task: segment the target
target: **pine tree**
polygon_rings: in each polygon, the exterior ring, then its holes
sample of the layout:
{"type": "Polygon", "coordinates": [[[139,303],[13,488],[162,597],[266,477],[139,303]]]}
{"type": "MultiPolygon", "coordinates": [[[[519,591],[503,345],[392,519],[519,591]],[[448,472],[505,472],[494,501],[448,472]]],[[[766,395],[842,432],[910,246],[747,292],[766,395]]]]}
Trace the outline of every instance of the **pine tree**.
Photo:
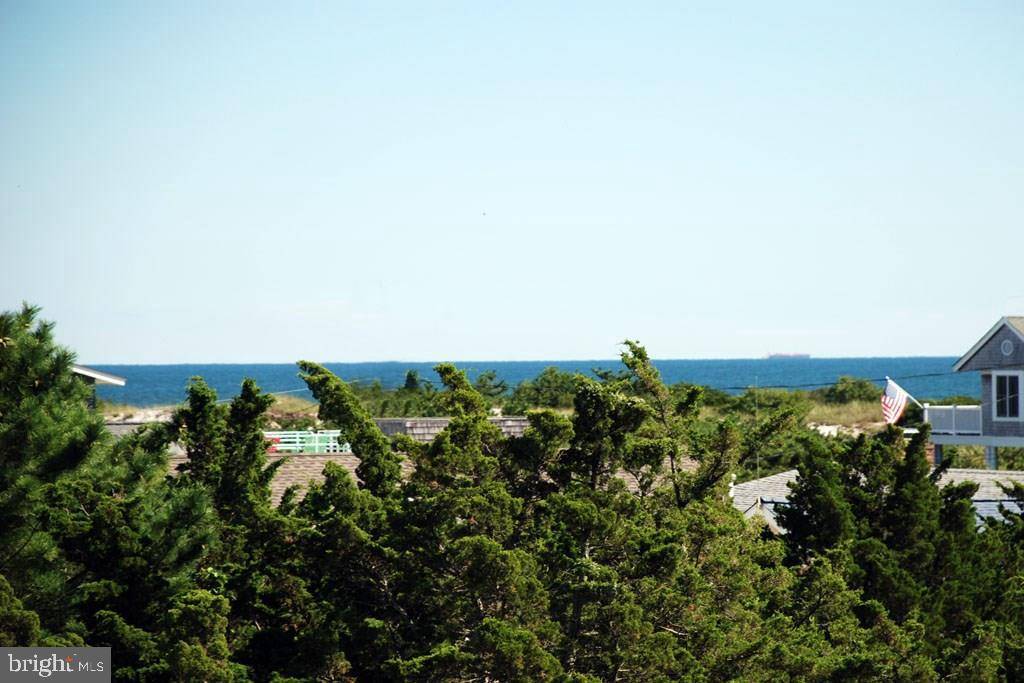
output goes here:
{"type": "MultiPolygon", "coordinates": [[[[450,363],[435,367],[442,387],[429,400],[452,419],[429,445],[382,435],[357,392],[318,364],[301,363],[302,375],[320,402],[320,418],[337,425],[359,461],[355,477],[338,464],[327,465],[323,480],[273,506],[263,430],[269,399],[249,379],[227,405],[197,377],[170,426],[152,426],[114,442],[86,406],[86,389],[69,373],[70,354],[53,344],[51,330],[28,309],[0,316],[0,532],[0,644],[108,645],[114,648],[117,680],[344,680],[644,681],[695,680],[1018,680],[1024,673],[1024,517],[1012,509],[979,525],[971,503],[975,485],[940,487],[923,454],[927,432],[907,441],[898,429],[859,439],[825,440],[791,428],[799,412],[780,398],[777,410],[708,420],[700,414],[703,391],[687,386],[665,387],[642,346],[627,342],[623,372],[601,372],[598,380],[548,373],[543,385],[554,403],[572,402],[573,416],[531,411],[524,435],[508,439],[488,420],[489,400],[450,363]],[[765,448],[773,448],[799,438],[800,474],[781,518],[789,533],[776,539],[732,508],[724,483],[765,448]],[[174,438],[185,447],[190,462],[168,476],[167,443],[174,438]]],[[[1008,492],[1024,502],[1024,486],[1008,492]]]]}
{"type": "Polygon", "coordinates": [[[52,551],[52,543],[37,514],[41,492],[46,486],[74,472],[104,443],[103,421],[88,408],[88,391],[83,382],[72,373],[73,354],[53,341],[53,323],[38,321],[39,309],[26,304],[17,312],[0,313],[0,574],[5,575],[17,594],[35,596],[28,600],[28,606],[43,607],[52,601],[51,587],[60,582],[51,563],[44,558],[52,551]]]}
{"type": "MultiPolygon", "coordinates": [[[[238,394],[227,407],[218,402],[215,392],[198,379],[190,385],[187,403],[176,413],[173,423],[190,457],[178,484],[200,486],[213,501],[217,517],[218,543],[208,554],[198,574],[198,584],[211,594],[196,603],[219,613],[205,616],[219,624],[223,612],[223,638],[235,661],[263,681],[276,674],[317,676],[346,671],[344,656],[336,651],[338,638],[323,626],[323,609],[308,589],[306,558],[298,550],[295,539],[310,531],[306,520],[282,513],[271,505],[270,483],[283,460],[267,465],[267,445],[263,431],[272,397],[262,394],[252,379],[245,379],[238,394]]],[[[208,650],[186,643],[176,650],[182,658],[175,666],[210,668],[210,676],[228,675],[229,668],[206,661],[208,650]]],[[[218,635],[216,652],[218,663],[223,649],[218,635]]]]}
{"type": "Polygon", "coordinates": [[[5,578],[0,574],[0,647],[21,647],[35,645],[40,635],[40,620],[37,614],[24,608],[20,600],[15,596],[12,588],[5,578]]]}
{"type": "Polygon", "coordinates": [[[349,444],[353,453],[361,460],[356,472],[361,484],[377,496],[386,497],[393,496],[401,475],[401,457],[393,452],[387,439],[379,430],[352,390],[345,383],[321,366],[307,361],[299,361],[300,375],[320,404],[320,417],[338,425],[342,432],[342,440],[349,444]]]}

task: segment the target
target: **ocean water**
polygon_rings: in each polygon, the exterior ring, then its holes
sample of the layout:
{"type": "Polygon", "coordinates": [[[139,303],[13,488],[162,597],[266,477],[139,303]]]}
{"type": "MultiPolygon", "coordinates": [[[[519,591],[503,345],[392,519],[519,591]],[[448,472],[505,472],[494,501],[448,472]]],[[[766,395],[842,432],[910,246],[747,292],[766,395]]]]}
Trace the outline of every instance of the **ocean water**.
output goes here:
{"type": "MultiPolygon", "coordinates": [[[[813,388],[833,383],[839,376],[848,375],[880,381],[886,376],[892,377],[918,399],[936,399],[954,395],[980,395],[980,380],[977,373],[952,373],[953,357],[903,357],[899,358],[796,358],[705,360],[655,360],[655,364],[668,384],[682,381],[709,386],[738,394],[748,387],[813,388]]],[[[235,395],[243,378],[252,377],[266,391],[308,396],[293,364],[184,364],[180,365],[98,365],[93,367],[127,378],[126,387],[100,387],[97,394],[105,400],[142,406],[173,404],[182,401],[190,377],[202,376],[224,399],[235,395]]],[[[455,363],[473,379],[483,371],[493,370],[511,386],[537,375],[547,366],[555,366],[564,371],[592,374],[593,368],[623,370],[621,362],[617,360],[538,361],[479,361],[455,363]]],[[[324,363],[328,368],[344,380],[355,382],[380,381],[385,388],[401,387],[407,370],[416,369],[422,378],[437,381],[432,362],[369,362],[365,363],[324,363]]]]}

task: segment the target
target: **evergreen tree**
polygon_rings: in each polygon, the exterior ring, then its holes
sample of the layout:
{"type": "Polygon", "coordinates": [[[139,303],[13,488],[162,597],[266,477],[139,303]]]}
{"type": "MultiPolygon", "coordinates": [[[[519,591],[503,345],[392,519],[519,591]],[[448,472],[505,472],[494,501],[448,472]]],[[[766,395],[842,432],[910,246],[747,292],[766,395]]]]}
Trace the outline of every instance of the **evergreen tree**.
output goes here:
{"type": "Polygon", "coordinates": [[[53,323],[38,321],[39,309],[25,304],[20,311],[0,313],[0,575],[5,575],[17,595],[25,595],[29,607],[41,608],[53,601],[53,588],[61,581],[47,557],[53,552],[52,541],[37,514],[40,496],[45,487],[72,473],[104,444],[103,421],[88,408],[88,390],[82,381],[72,373],[73,354],[57,345],[53,338],[53,323]]]}
{"type": "MultiPolygon", "coordinates": [[[[978,523],[971,501],[974,484],[940,487],[924,456],[927,431],[908,440],[896,429],[857,439],[823,439],[794,428],[800,405],[783,399],[747,412],[743,397],[723,420],[702,416],[703,390],[686,385],[665,387],[642,345],[627,341],[622,371],[569,379],[570,415],[532,410],[523,436],[507,438],[487,419],[490,400],[452,364],[436,366],[442,390],[430,394],[431,405],[452,419],[429,445],[382,435],[356,390],[315,363],[300,363],[301,375],[320,402],[320,419],[338,426],[359,462],[354,474],[332,462],[304,495],[294,490],[275,508],[269,486],[281,459],[269,464],[263,432],[269,400],[249,379],[227,404],[197,377],[170,425],[149,427],[114,442],[86,405],[87,391],[70,373],[71,355],[52,343],[52,330],[29,308],[0,316],[0,566],[0,645],[107,645],[114,649],[117,681],[493,680],[498,681],[843,680],[1017,680],[1024,676],[1024,514],[1010,504],[1000,518],[978,523]],[[732,509],[725,482],[763,452],[798,443],[799,476],[779,517],[789,532],[776,539],[732,509]],[[190,459],[180,472],[168,474],[169,441],[181,443],[190,459]]],[[[544,382],[564,408],[564,377],[549,373],[544,382]]],[[[1024,486],[1007,493],[1024,504],[1024,486]]]]}
{"type": "Polygon", "coordinates": [[[34,646],[40,637],[40,620],[37,614],[24,608],[20,600],[15,596],[12,588],[5,578],[0,574],[0,647],[34,646]]]}
{"type": "Polygon", "coordinates": [[[779,513],[792,559],[801,563],[814,562],[827,553],[839,554],[847,583],[862,594],[865,604],[877,605],[902,629],[921,632],[920,655],[928,658],[939,675],[960,679],[970,672],[984,680],[1017,668],[1012,653],[1013,634],[1004,596],[1021,570],[1007,535],[1013,527],[1012,512],[1004,523],[989,520],[980,533],[971,499],[978,487],[970,483],[938,488],[942,468],[932,471],[925,457],[927,426],[907,441],[898,428],[891,428],[875,437],[836,442],[836,452],[816,451],[804,459],[788,505],[779,513]]]}
{"type": "Polygon", "coordinates": [[[302,378],[320,404],[320,417],[339,426],[343,439],[361,461],[356,473],[363,486],[376,495],[386,497],[393,495],[400,477],[401,456],[392,451],[389,443],[348,385],[320,365],[303,360],[299,364],[302,378]]]}
{"type": "Polygon", "coordinates": [[[508,384],[503,380],[498,379],[496,371],[488,370],[479,374],[473,385],[475,390],[482,396],[489,401],[493,401],[506,394],[508,390],[508,384]]]}

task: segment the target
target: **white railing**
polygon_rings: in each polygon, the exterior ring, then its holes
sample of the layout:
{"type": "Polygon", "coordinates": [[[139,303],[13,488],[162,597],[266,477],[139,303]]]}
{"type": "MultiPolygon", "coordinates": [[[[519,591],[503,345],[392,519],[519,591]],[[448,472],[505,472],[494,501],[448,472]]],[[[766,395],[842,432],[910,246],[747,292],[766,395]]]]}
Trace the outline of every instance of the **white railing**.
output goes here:
{"type": "Polygon", "coordinates": [[[981,406],[962,405],[942,406],[935,406],[925,403],[924,408],[924,421],[931,424],[932,432],[938,434],[951,434],[980,435],[982,431],[982,417],[981,406]]]}
{"type": "Polygon", "coordinates": [[[292,453],[340,453],[347,452],[351,449],[347,443],[339,443],[340,430],[324,430],[320,431],[267,431],[263,433],[268,442],[268,452],[292,453]]]}

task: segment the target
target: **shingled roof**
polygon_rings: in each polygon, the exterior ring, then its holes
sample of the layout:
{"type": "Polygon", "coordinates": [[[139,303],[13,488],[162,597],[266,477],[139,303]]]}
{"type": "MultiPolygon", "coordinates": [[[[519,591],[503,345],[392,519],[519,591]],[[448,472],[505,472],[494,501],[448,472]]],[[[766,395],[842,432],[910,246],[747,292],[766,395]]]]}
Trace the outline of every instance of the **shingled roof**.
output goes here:
{"type": "MultiPolygon", "coordinates": [[[[312,482],[320,483],[324,480],[323,471],[326,464],[330,462],[342,466],[355,478],[359,460],[353,453],[342,453],[340,454],[267,454],[268,465],[282,459],[287,460],[279,468],[271,484],[272,505],[278,505],[287,489],[296,484],[299,488],[299,499],[312,482]]],[[[187,461],[187,456],[179,453],[171,456],[169,465],[172,471],[177,471],[179,467],[187,461]]],[[[413,468],[410,461],[402,460],[403,477],[408,477],[413,468]]]]}
{"type": "MultiPolygon", "coordinates": [[[[278,505],[287,489],[295,484],[299,487],[299,499],[312,482],[320,483],[324,480],[323,471],[326,464],[330,462],[342,466],[355,478],[360,459],[351,452],[330,454],[283,454],[267,453],[267,463],[273,463],[285,458],[284,464],[280,466],[271,484],[272,505],[278,505]]],[[[174,472],[187,461],[187,457],[180,448],[172,449],[168,467],[174,472]]],[[[623,481],[627,489],[633,493],[639,493],[639,485],[637,479],[626,471],[619,471],[616,476],[623,481]]],[[[414,469],[413,462],[404,458],[401,464],[403,478],[409,477],[414,469]]],[[[696,463],[690,460],[684,460],[681,464],[683,471],[693,471],[696,467],[696,463]]]]}
{"type": "MultiPolygon", "coordinates": [[[[747,517],[760,515],[775,532],[782,532],[776,521],[775,511],[778,506],[787,504],[791,491],[788,484],[797,480],[798,471],[794,469],[734,485],[731,489],[733,506],[747,517]]],[[[1000,487],[1014,482],[1024,484],[1024,471],[951,468],[942,475],[939,481],[939,487],[971,481],[978,484],[978,489],[972,499],[979,518],[998,516],[1000,503],[1012,510],[1020,510],[1019,505],[1007,497],[1000,487]]]]}
{"type": "Polygon", "coordinates": [[[1003,316],[977,343],[954,364],[953,371],[986,369],[987,366],[977,367],[971,367],[971,361],[977,356],[983,355],[982,351],[991,340],[1004,329],[1008,329],[1019,341],[1024,342],[1024,316],[1003,316]]]}
{"type": "MultiPolygon", "coordinates": [[[[375,422],[384,434],[389,437],[399,434],[407,434],[417,441],[426,443],[431,441],[446,428],[450,421],[450,417],[416,417],[414,418],[375,418],[375,422]]],[[[528,426],[528,419],[524,416],[497,416],[488,418],[491,423],[497,425],[506,436],[513,437],[522,436],[528,426]]]]}

